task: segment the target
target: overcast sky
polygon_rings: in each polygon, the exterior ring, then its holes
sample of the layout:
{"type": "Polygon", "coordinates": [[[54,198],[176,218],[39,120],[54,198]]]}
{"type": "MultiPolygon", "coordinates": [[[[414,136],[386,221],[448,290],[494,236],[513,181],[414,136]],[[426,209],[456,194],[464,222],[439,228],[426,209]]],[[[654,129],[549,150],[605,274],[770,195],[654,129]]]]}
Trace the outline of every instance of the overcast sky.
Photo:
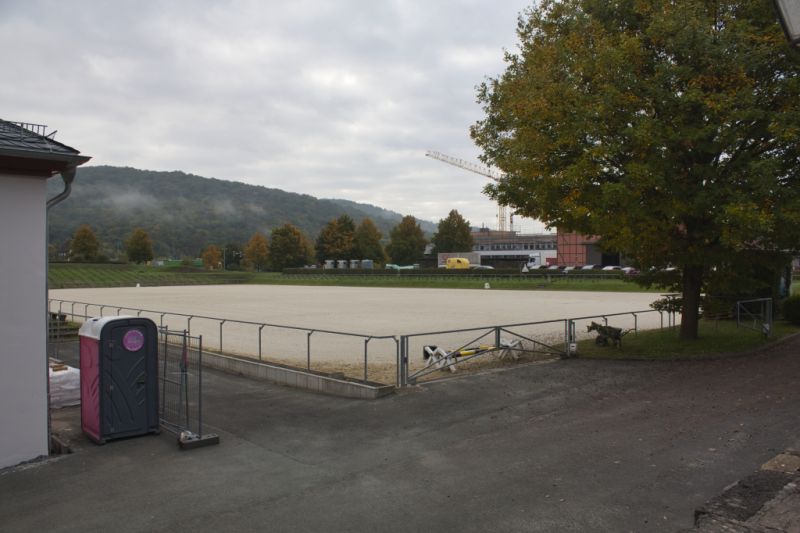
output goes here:
{"type": "MultiPolygon", "coordinates": [[[[127,166],[155,170],[174,170],[277,188],[325,198],[347,198],[437,222],[455,207],[474,225],[496,226],[496,206],[480,192],[487,179],[423,156],[427,148],[476,162],[479,151],[469,138],[468,127],[483,115],[475,99],[475,85],[503,71],[503,49],[516,50],[516,19],[531,0],[406,0],[80,1],[0,0],[0,45],[4,83],[0,85],[0,118],[48,125],[58,131],[56,139],[94,157],[90,164],[127,166]]],[[[541,229],[537,224],[515,220],[517,227],[529,232],[541,229]]]]}

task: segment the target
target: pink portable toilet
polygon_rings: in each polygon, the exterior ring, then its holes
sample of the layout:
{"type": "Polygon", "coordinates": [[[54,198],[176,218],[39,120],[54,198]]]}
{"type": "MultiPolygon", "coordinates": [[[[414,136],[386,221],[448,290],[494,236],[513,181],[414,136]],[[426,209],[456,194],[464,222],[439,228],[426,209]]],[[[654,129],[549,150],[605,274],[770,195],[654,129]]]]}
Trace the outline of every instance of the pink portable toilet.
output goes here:
{"type": "Polygon", "coordinates": [[[100,444],[112,439],[159,432],[158,399],[158,380],[157,327],[151,319],[132,316],[115,316],[90,319],[79,329],[80,354],[81,422],[83,432],[93,441],[100,444]]]}

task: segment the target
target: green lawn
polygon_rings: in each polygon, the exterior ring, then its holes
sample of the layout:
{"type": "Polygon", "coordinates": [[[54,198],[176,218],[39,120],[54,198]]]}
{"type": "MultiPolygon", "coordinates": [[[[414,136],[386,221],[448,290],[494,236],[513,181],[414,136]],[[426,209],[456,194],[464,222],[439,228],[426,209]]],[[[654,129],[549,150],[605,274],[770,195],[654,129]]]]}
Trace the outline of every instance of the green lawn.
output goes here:
{"type": "Polygon", "coordinates": [[[185,267],[154,267],[142,265],[108,264],[53,263],[49,265],[48,283],[50,289],[67,288],[113,287],[126,286],[134,286],[138,283],[142,286],[240,283],[246,282],[251,274],[239,272],[211,272],[185,267]]]}
{"type": "Polygon", "coordinates": [[[736,322],[729,320],[700,321],[700,338],[694,341],[681,341],[678,337],[678,328],[643,331],[637,334],[630,332],[624,336],[622,348],[597,346],[593,339],[580,341],[578,345],[578,356],[582,358],[595,359],[623,359],[668,360],[700,358],[714,356],[733,355],[749,351],[771,343],[780,338],[800,331],[800,327],[792,325],[784,321],[776,321],[773,326],[772,336],[768,339],[756,331],[743,327],[737,327],[736,322]]]}

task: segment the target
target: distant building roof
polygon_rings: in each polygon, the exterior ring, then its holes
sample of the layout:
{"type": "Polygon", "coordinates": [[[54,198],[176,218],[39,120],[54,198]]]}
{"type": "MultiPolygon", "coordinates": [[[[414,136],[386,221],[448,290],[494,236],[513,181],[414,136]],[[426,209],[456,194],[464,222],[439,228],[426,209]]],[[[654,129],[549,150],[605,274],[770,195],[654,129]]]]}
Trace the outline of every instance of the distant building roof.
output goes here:
{"type": "Polygon", "coordinates": [[[87,156],[82,156],[78,150],[54,140],[55,130],[48,135],[44,125],[7,121],[0,119],[0,173],[42,176],[50,176],[60,172],[69,167],[81,165],[91,158],[87,156]]]}

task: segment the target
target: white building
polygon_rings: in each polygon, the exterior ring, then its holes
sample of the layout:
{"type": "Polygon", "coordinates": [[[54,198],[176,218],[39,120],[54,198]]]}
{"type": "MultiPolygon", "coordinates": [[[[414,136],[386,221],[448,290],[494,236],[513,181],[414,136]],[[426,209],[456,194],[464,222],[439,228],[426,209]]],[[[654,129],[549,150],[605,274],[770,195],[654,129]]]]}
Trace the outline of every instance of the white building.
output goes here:
{"type": "Polygon", "coordinates": [[[49,454],[46,279],[47,265],[47,239],[46,210],[67,196],[76,168],[90,159],[72,148],[55,141],[46,135],[45,126],[0,121],[0,380],[0,469],[49,454]],[[65,191],[48,201],[46,194],[47,179],[61,173],[65,186],[65,191]]]}

